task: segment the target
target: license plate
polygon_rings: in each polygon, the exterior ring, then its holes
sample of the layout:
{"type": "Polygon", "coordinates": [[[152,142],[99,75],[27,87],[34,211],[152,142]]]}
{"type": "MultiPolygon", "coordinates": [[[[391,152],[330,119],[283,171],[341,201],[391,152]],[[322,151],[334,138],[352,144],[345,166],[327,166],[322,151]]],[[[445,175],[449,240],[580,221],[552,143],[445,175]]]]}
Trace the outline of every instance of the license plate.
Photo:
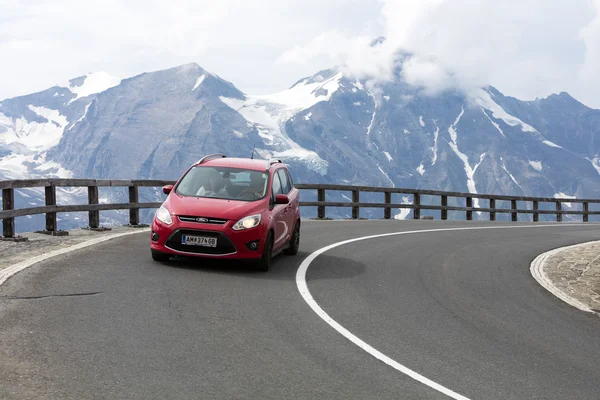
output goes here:
{"type": "Polygon", "coordinates": [[[217,247],[217,238],[213,237],[193,236],[183,235],[181,241],[182,239],[182,244],[187,245],[199,246],[210,247],[217,247]]]}

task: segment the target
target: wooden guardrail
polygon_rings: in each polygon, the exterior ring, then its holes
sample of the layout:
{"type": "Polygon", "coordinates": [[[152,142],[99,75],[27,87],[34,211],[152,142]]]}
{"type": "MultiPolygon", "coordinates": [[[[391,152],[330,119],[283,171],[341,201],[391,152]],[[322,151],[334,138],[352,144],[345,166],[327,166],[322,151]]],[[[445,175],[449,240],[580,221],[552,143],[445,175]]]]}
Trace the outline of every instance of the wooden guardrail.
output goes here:
{"type": "MultiPolygon", "coordinates": [[[[448,218],[448,211],[465,211],[467,220],[472,220],[473,212],[488,212],[491,221],[496,221],[496,213],[511,213],[513,222],[518,220],[518,214],[533,214],[533,220],[537,223],[540,214],[555,214],[558,222],[562,221],[562,215],[583,215],[583,222],[589,222],[589,215],[600,215],[600,211],[589,211],[589,203],[600,203],[600,199],[563,199],[509,196],[396,188],[314,184],[295,184],[298,189],[317,190],[317,201],[300,201],[300,207],[317,207],[318,218],[326,218],[326,207],[352,207],[352,218],[359,218],[360,208],[384,208],[384,218],[390,219],[392,208],[414,209],[413,218],[420,219],[422,210],[440,210],[442,221],[448,218]],[[352,193],[352,201],[344,202],[326,202],[325,191],[346,191],[352,193]],[[360,192],[384,193],[383,203],[366,203],[360,201],[360,192]],[[413,195],[413,204],[392,204],[392,194],[413,195]],[[562,203],[583,203],[583,211],[562,210],[562,203]],[[440,198],[439,205],[420,204],[422,196],[436,196],[440,198]],[[466,198],[466,206],[448,206],[448,198],[466,198]],[[473,199],[489,200],[488,207],[473,207],[473,199]],[[511,201],[511,209],[496,208],[496,201],[511,201]],[[539,210],[540,203],[555,203],[555,210],[539,210]],[[532,209],[518,208],[518,203],[528,202],[532,203],[532,209]]],[[[22,180],[0,181],[0,188],[2,192],[2,210],[0,216],[2,220],[3,234],[4,238],[13,238],[15,233],[14,217],[41,214],[46,214],[46,232],[57,232],[57,213],[72,212],[89,212],[89,228],[95,229],[99,228],[99,211],[129,209],[130,225],[135,226],[139,225],[139,209],[160,207],[161,202],[151,202],[139,203],[138,187],[161,187],[176,182],[165,180],[106,180],[84,179],[40,179],[38,180],[22,180]],[[14,196],[14,189],[45,187],[45,206],[15,209],[14,196]],[[88,187],[88,204],[74,205],[56,205],[56,187],[88,187]],[[99,204],[98,187],[129,187],[129,203],[99,204]]]]}
{"type": "Polygon", "coordinates": [[[130,223],[133,227],[139,225],[139,210],[145,208],[158,208],[163,202],[155,202],[139,203],[138,187],[160,187],[175,182],[160,180],[106,180],[84,179],[40,179],[36,180],[22,180],[0,181],[0,188],[2,192],[2,211],[0,211],[0,219],[2,219],[3,235],[6,239],[14,237],[15,232],[14,217],[41,214],[46,214],[46,232],[57,232],[57,213],[70,212],[89,212],[89,228],[94,229],[99,228],[99,211],[129,209],[130,223]],[[15,209],[14,198],[14,190],[24,188],[40,188],[45,187],[45,206],[15,209]],[[88,204],[74,205],[56,205],[56,187],[88,187],[88,204]],[[98,187],[128,187],[129,193],[129,203],[99,204],[98,187]]]}
{"type": "Polygon", "coordinates": [[[473,219],[473,212],[488,212],[490,221],[495,221],[497,213],[510,213],[512,221],[518,221],[518,214],[533,214],[533,221],[538,223],[540,214],[555,214],[557,222],[562,222],[562,215],[583,215],[583,222],[589,222],[589,215],[600,215],[600,211],[589,211],[589,204],[600,203],[600,199],[566,199],[499,195],[481,194],[412,189],[318,184],[295,184],[298,189],[317,190],[317,201],[301,202],[300,206],[317,206],[317,218],[326,218],[325,207],[352,207],[352,218],[358,219],[360,208],[384,208],[384,219],[391,219],[391,208],[413,209],[413,219],[421,219],[421,210],[439,210],[441,219],[447,221],[448,211],[465,211],[467,221],[473,219]],[[352,193],[352,201],[344,202],[327,202],[325,197],[326,191],[344,191],[352,193]],[[383,193],[384,199],[383,203],[366,203],[360,201],[360,192],[383,193]],[[395,204],[391,202],[392,194],[398,194],[413,195],[413,204],[395,204]],[[440,198],[439,205],[429,205],[421,204],[422,196],[436,196],[440,198]],[[563,210],[562,203],[583,204],[583,211],[563,210]],[[466,206],[448,206],[448,198],[464,198],[466,206]],[[473,207],[473,199],[482,199],[488,201],[488,207],[473,207]],[[511,201],[511,209],[496,208],[496,201],[511,201]],[[551,203],[555,205],[555,210],[540,210],[540,203],[551,203]],[[531,209],[523,208],[518,208],[519,203],[532,203],[531,209]]]}

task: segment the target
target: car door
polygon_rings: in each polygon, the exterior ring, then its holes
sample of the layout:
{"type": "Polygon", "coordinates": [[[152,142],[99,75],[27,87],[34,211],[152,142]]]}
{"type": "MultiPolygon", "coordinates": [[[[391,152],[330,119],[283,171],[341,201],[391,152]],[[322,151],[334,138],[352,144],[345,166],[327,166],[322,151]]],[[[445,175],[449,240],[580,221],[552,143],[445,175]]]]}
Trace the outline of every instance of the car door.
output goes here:
{"type": "Polygon", "coordinates": [[[293,233],[295,222],[296,217],[295,212],[295,204],[297,201],[297,197],[292,190],[291,180],[288,173],[285,168],[283,168],[278,170],[280,180],[283,194],[287,195],[290,201],[286,206],[284,214],[288,230],[285,240],[286,242],[290,240],[293,233]]]}
{"type": "Polygon", "coordinates": [[[281,180],[277,171],[273,173],[272,189],[271,192],[271,208],[272,206],[271,215],[273,220],[274,236],[274,249],[277,249],[286,243],[286,237],[288,234],[289,229],[287,225],[286,214],[286,204],[275,204],[275,198],[277,194],[282,194],[281,180]]]}

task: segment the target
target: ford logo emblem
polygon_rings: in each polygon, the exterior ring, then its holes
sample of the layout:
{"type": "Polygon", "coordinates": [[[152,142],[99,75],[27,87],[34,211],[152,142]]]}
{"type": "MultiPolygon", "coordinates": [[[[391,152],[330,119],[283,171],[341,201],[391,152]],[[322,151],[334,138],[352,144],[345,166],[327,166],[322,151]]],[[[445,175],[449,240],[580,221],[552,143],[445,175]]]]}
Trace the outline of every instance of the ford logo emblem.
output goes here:
{"type": "Polygon", "coordinates": [[[201,218],[196,218],[196,222],[208,222],[208,219],[206,218],[199,217],[201,218]]]}

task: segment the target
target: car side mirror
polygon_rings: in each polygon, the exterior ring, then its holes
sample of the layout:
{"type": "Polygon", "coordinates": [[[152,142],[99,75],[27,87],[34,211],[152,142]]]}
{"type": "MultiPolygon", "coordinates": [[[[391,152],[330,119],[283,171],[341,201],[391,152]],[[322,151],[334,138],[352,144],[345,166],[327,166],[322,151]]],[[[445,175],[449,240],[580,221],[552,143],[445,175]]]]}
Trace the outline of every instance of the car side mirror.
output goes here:
{"type": "Polygon", "coordinates": [[[288,204],[289,202],[289,197],[286,195],[280,194],[278,194],[276,195],[275,204],[288,204]]]}
{"type": "Polygon", "coordinates": [[[167,186],[163,186],[162,191],[163,189],[163,193],[168,195],[172,190],[174,186],[172,185],[165,185],[167,186]]]}

